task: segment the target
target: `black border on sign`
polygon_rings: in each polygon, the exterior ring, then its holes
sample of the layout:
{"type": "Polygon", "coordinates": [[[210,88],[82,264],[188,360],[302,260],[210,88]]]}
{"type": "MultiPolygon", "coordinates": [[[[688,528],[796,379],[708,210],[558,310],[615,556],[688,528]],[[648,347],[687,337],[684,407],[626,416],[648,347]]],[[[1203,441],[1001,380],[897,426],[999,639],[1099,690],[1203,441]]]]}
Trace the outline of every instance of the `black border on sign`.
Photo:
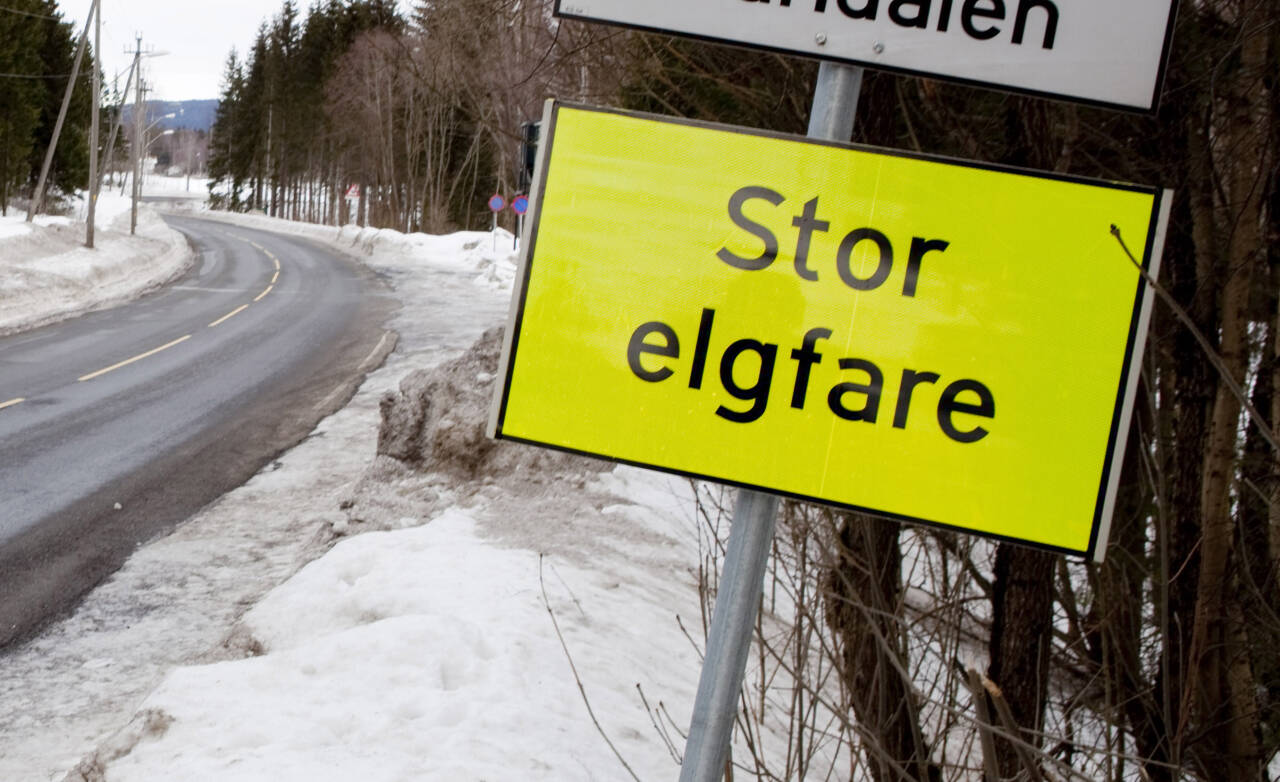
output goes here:
{"type": "Polygon", "coordinates": [[[624,23],[600,17],[562,11],[563,0],[555,0],[553,15],[560,18],[607,25],[649,33],[685,38],[750,50],[793,56],[812,60],[837,62],[891,73],[950,82],[970,87],[980,88],[1137,114],[1154,115],[1158,108],[1160,96],[1167,71],[1178,4],[1178,0],[1170,0],[1170,9],[1165,31],[1165,37],[1151,97],[1147,107],[1096,100],[1067,94],[1038,90],[955,76],[944,73],[889,66],[878,62],[841,57],[827,57],[811,52],[672,30],[644,25],[624,23]]]}
{"type": "Polygon", "coordinates": [[[534,258],[559,113],[561,109],[608,114],[642,120],[849,150],[1027,177],[1151,195],[1153,199],[1148,235],[1140,267],[1149,274],[1164,191],[1158,188],[935,155],[815,139],[785,133],[551,100],[548,104],[540,146],[528,240],[523,250],[517,290],[507,326],[508,347],[501,359],[502,386],[489,427],[492,437],[654,470],[670,474],[729,485],[909,523],[960,532],[1052,552],[1095,559],[1107,491],[1116,468],[1116,450],[1126,393],[1132,372],[1144,299],[1150,295],[1144,275],[1139,276],[1111,422],[1087,548],[1081,549],[1062,547],[884,510],[840,502],[746,482],[513,436],[503,432],[534,258]]]}
{"type": "Polygon", "coordinates": [[[521,263],[517,273],[518,295],[513,304],[505,334],[507,345],[502,354],[500,372],[503,378],[500,400],[492,412],[489,427],[491,438],[514,439],[502,433],[502,424],[505,420],[516,355],[519,347],[520,328],[523,323],[529,279],[540,227],[541,207],[545,190],[554,136],[561,104],[551,99],[546,101],[543,118],[543,127],[540,132],[534,179],[529,194],[532,212],[525,215],[528,228],[528,238],[521,250],[521,263]]]}
{"type": "Polygon", "coordinates": [[[1157,190],[1148,227],[1147,238],[1142,257],[1142,269],[1144,273],[1139,279],[1135,295],[1125,353],[1120,375],[1108,441],[1095,508],[1095,513],[1088,546],[1088,555],[1092,560],[1096,552],[1106,497],[1112,478],[1112,471],[1120,468],[1114,461],[1123,454],[1117,454],[1117,438],[1121,436],[1120,426],[1124,417],[1122,413],[1131,374],[1137,370],[1133,360],[1135,350],[1138,344],[1138,331],[1144,298],[1148,295],[1146,276],[1151,263],[1154,245],[1157,240],[1158,224],[1163,204],[1164,190],[1157,190]]]}

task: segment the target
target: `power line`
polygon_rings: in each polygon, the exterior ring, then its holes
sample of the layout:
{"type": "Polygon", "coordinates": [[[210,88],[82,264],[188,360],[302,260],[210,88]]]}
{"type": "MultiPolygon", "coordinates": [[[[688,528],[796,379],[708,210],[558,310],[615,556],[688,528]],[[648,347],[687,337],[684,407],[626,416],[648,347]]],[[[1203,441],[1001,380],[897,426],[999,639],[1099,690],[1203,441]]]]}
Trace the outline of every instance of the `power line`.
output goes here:
{"type": "Polygon", "coordinates": [[[63,17],[25,11],[8,7],[0,6],[0,12],[6,12],[18,15],[34,18],[61,21],[63,17]]]}
{"type": "MultiPolygon", "coordinates": [[[[35,80],[44,79],[66,79],[73,74],[32,75],[24,74],[0,73],[0,78],[35,80]]],[[[92,71],[81,71],[81,74],[88,74],[92,71]]]]}
{"type": "MultiPolygon", "coordinates": [[[[36,75],[24,74],[0,73],[0,78],[33,80],[48,79],[66,79],[73,74],[36,75]]],[[[0,12],[5,12],[26,17],[58,21],[62,21],[62,17],[36,13],[17,9],[4,6],[0,6],[0,12]]]]}
{"type": "MultiPolygon", "coordinates": [[[[69,78],[72,74],[35,75],[27,74],[0,73],[0,78],[13,79],[35,80],[48,79],[64,79],[69,78]]],[[[26,11],[4,6],[0,6],[0,12],[5,12],[21,16],[39,19],[44,19],[58,21],[62,21],[62,16],[57,16],[37,13],[26,11]]]]}

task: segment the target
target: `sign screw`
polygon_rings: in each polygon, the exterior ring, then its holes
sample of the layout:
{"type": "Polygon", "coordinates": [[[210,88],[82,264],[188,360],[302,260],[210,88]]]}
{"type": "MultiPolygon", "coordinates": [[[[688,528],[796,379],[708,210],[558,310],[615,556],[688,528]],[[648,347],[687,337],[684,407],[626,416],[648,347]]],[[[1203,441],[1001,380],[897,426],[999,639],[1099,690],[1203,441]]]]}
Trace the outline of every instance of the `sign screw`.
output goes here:
{"type": "Polygon", "coordinates": [[[873,50],[877,55],[883,53],[885,48],[884,44],[881,42],[876,42],[873,46],[873,50]]]}
{"type": "Polygon", "coordinates": [[[827,34],[819,32],[815,36],[815,41],[817,45],[824,45],[827,41],[827,34]]]}

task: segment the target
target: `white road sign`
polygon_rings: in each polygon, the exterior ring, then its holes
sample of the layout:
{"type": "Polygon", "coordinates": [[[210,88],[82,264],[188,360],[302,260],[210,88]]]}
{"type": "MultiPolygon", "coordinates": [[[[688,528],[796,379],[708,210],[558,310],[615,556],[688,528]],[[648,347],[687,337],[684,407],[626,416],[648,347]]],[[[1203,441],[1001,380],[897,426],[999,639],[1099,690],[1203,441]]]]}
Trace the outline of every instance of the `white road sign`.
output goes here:
{"type": "Polygon", "coordinates": [[[1122,109],[1148,111],[1155,107],[1165,65],[1174,14],[1174,0],[645,0],[556,0],[557,15],[863,65],[867,67],[915,74],[1122,109]]]}

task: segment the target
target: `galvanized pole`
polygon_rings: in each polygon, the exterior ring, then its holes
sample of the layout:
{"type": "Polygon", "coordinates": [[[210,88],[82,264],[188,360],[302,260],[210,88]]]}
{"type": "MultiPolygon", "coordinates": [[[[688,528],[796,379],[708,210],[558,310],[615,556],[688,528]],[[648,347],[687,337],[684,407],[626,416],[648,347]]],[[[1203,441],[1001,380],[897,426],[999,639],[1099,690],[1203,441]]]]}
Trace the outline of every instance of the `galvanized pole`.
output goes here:
{"type": "Polygon", "coordinates": [[[776,495],[740,489],[734,509],[729,538],[680,775],[680,782],[714,782],[723,778],[739,695],[762,590],[768,554],[770,550],[779,500],[776,495]]]}
{"type": "MultiPolygon", "coordinates": [[[[696,698],[680,776],[680,782],[716,782],[724,777],[738,700],[762,592],[768,554],[770,550],[779,500],[774,495],[743,489],[738,494],[696,698]]],[[[812,138],[847,142],[851,137],[864,69],[824,62],[820,68],[813,101],[808,135],[812,138]]]]}
{"type": "Polygon", "coordinates": [[[863,68],[824,62],[820,67],[808,129],[808,137],[832,141],[847,142],[851,140],[862,83],[863,68]]]}

